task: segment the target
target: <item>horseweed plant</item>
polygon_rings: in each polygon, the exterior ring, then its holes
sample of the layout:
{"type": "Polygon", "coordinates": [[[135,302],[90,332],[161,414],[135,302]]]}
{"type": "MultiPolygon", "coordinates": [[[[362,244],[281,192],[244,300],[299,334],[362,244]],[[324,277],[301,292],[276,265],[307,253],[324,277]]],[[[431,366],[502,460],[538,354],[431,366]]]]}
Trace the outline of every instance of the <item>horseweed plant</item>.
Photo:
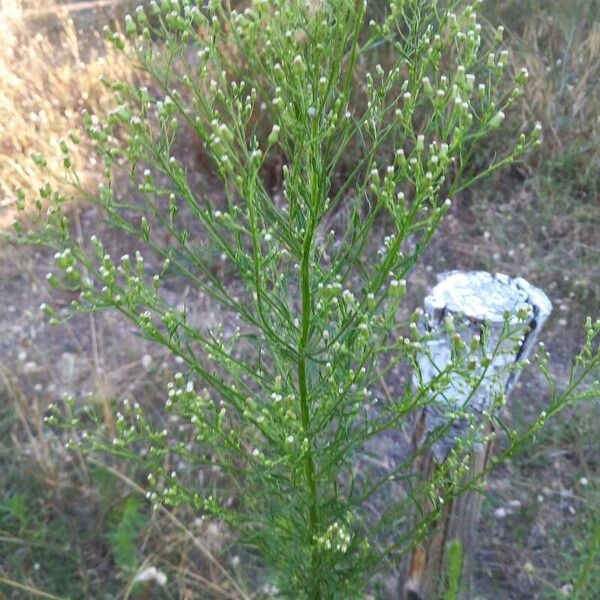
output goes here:
{"type": "MultiPolygon", "coordinates": [[[[392,0],[384,18],[366,23],[366,0],[256,0],[239,13],[218,1],[164,0],[139,7],[125,19],[124,33],[107,30],[107,39],[128,55],[152,81],[149,88],[105,80],[117,102],[106,123],[85,113],[85,128],[103,158],[106,180],[96,194],[85,193],[69,158],[78,136],[61,143],[66,174],[60,179],[103,210],[112,226],[141,241],[148,251],[114,260],[96,235],[87,242],[72,233],[63,194],[47,184],[36,203],[45,225],[27,230],[17,223],[20,241],[52,247],[57,267],[47,281],[80,292],[70,314],[116,308],[148,338],[166,347],[186,365],[168,386],[165,408],[171,419],[151,418],[137,405],[124,400],[116,415],[114,430],[102,425],[81,435],[94,409],[69,403],[52,409],[47,421],[66,424],[73,432],[72,446],[143,458],[152,505],[187,505],[207,518],[223,521],[268,569],[282,595],[297,598],[346,598],[360,596],[375,574],[422,539],[444,501],[476,483],[468,480],[468,439],[436,482],[389,501],[383,509],[367,513],[368,503],[396,480],[410,478],[410,458],[385,472],[358,468],[360,453],[371,439],[401,425],[412,410],[429,402],[457,373],[476,388],[480,379],[472,365],[482,345],[457,343],[453,362],[433,381],[407,383],[404,391],[383,400],[382,388],[390,372],[401,362],[417,369],[424,338],[415,325],[419,311],[402,320],[398,317],[408,276],[459,192],[540,144],[540,128],[522,134],[511,149],[476,173],[471,160],[522,92],[528,73],[509,74],[501,30],[485,36],[474,12],[478,3],[392,0]],[[199,137],[224,188],[218,201],[193,184],[175,148],[183,130],[199,137]],[[169,305],[163,282],[174,274],[221,306],[224,324],[211,330],[195,320],[186,307],[169,305]],[[263,180],[271,158],[282,157],[281,194],[271,194],[263,180]],[[137,185],[127,202],[114,192],[121,171],[137,185]],[[415,521],[407,520],[408,510],[426,497],[434,509],[415,521]],[[364,67],[384,46],[390,64],[364,67]],[[340,179],[340,167],[352,150],[357,158],[340,179]],[[514,78],[509,95],[499,91],[500,80],[514,78]]],[[[599,361],[592,348],[599,326],[588,323],[589,340],[572,381],[582,382],[599,361]]],[[[522,436],[511,436],[507,455],[539,430],[544,414],[522,436]]],[[[502,338],[518,344],[523,327],[508,323],[502,338]]],[[[554,390],[551,413],[571,398],[554,390]]],[[[70,317],[41,306],[55,324],[70,317]]],[[[44,169],[44,157],[33,158],[44,169]]]]}

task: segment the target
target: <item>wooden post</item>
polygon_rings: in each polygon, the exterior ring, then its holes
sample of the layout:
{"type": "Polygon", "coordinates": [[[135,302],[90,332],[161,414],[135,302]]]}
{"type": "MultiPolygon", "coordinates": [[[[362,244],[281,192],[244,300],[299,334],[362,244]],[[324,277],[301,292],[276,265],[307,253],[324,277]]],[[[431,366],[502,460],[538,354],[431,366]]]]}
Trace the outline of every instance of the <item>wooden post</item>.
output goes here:
{"type": "MultiPolygon", "coordinates": [[[[475,392],[457,376],[435,397],[443,399],[444,405],[438,402],[421,409],[415,416],[412,434],[413,451],[417,451],[429,440],[430,446],[415,455],[414,470],[421,484],[430,481],[443,468],[458,440],[465,439],[468,430],[475,423],[480,434],[481,444],[475,439],[470,450],[470,476],[482,472],[488,463],[492,448],[492,423],[488,417],[498,393],[510,394],[521,369],[510,370],[510,365],[526,359],[534,346],[540,329],[552,310],[552,305],[545,294],[521,278],[512,279],[502,274],[454,271],[440,275],[438,283],[424,301],[424,314],[420,324],[421,330],[434,333],[419,361],[419,371],[414,378],[426,384],[443,371],[450,360],[453,342],[448,326],[450,320],[465,343],[470,344],[475,336],[481,336],[484,323],[489,334],[486,345],[480,349],[480,357],[493,354],[505,325],[506,312],[512,320],[527,314],[524,324],[524,338],[519,348],[512,342],[500,348],[486,369],[480,364],[474,369],[484,377],[475,392]],[[454,420],[441,437],[432,442],[429,436],[443,425],[448,425],[447,410],[459,406],[466,409],[467,415],[454,420]]],[[[472,557],[475,547],[482,494],[470,491],[446,504],[433,527],[434,533],[416,548],[410,557],[400,589],[400,597],[406,600],[438,600],[446,567],[449,543],[458,540],[462,548],[461,598],[469,598],[472,557]]],[[[431,514],[432,505],[420,507],[431,514]]]]}

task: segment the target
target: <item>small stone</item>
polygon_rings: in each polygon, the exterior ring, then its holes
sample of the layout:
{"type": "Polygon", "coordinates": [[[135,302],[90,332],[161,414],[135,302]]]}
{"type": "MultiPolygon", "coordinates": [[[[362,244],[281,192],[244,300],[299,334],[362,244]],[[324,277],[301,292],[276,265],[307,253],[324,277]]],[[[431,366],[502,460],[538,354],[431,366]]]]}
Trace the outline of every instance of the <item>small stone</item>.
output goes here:
{"type": "Polygon", "coordinates": [[[148,354],[144,354],[141,361],[144,369],[147,370],[149,369],[152,363],[152,357],[148,354]]]}
{"type": "Polygon", "coordinates": [[[61,382],[66,385],[70,384],[73,382],[75,375],[75,368],[76,358],[74,353],[64,352],[57,363],[56,368],[58,376],[61,382]]]}
{"type": "Polygon", "coordinates": [[[562,585],[560,589],[561,593],[565,596],[569,596],[572,594],[573,590],[573,586],[571,583],[567,583],[563,585],[562,585]]]}
{"type": "Polygon", "coordinates": [[[589,480],[585,477],[581,477],[579,481],[580,485],[585,487],[585,486],[589,485],[589,480]]]}
{"type": "Polygon", "coordinates": [[[508,514],[505,508],[503,507],[499,507],[494,510],[494,516],[498,519],[504,519],[507,515],[508,514]]]}
{"type": "Polygon", "coordinates": [[[560,491],[560,496],[563,498],[573,498],[574,496],[574,494],[572,490],[567,488],[561,488],[560,491]]]}
{"type": "Polygon", "coordinates": [[[23,369],[23,373],[29,373],[33,372],[38,369],[38,364],[34,361],[29,361],[24,364],[23,369]]]}

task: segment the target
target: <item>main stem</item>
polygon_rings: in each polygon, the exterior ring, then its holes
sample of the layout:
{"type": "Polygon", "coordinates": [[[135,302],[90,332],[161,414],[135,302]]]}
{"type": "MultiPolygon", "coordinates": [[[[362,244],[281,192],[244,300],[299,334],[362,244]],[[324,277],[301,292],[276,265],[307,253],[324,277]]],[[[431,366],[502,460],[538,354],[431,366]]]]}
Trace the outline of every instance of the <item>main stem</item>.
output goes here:
{"type": "Polygon", "coordinates": [[[315,540],[318,521],[317,510],[317,488],[312,450],[312,443],[310,431],[310,411],[308,393],[308,381],[306,351],[308,344],[310,332],[311,312],[310,267],[310,256],[312,241],[312,231],[308,230],[304,241],[301,268],[301,296],[302,300],[301,319],[301,336],[299,345],[298,374],[301,414],[302,426],[305,437],[308,441],[305,459],[305,473],[310,500],[308,523],[311,547],[311,572],[314,579],[311,583],[311,598],[317,600],[321,599],[320,584],[315,577],[318,563],[318,553],[315,540]]]}
{"type": "Polygon", "coordinates": [[[318,130],[317,119],[314,119],[311,128],[312,138],[310,147],[309,168],[311,187],[302,252],[300,280],[301,296],[301,333],[298,352],[298,375],[302,428],[304,435],[308,442],[305,457],[305,474],[309,497],[309,507],[308,524],[311,548],[311,559],[310,571],[312,579],[308,586],[309,596],[312,600],[322,600],[320,577],[318,576],[319,556],[316,540],[317,529],[319,525],[317,493],[317,484],[313,456],[313,443],[310,422],[310,408],[308,375],[307,368],[307,349],[309,342],[312,317],[312,304],[310,278],[311,252],[315,227],[315,222],[320,193],[319,171],[318,167],[319,161],[320,146],[318,142],[318,130]]]}

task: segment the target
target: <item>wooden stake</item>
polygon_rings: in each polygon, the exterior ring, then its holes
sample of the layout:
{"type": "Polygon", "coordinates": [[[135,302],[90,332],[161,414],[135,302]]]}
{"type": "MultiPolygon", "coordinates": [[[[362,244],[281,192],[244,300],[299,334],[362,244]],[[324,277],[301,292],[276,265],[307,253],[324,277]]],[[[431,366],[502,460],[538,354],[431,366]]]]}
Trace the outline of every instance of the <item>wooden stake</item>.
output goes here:
{"type": "MultiPolygon", "coordinates": [[[[453,271],[440,276],[438,284],[424,302],[425,313],[420,325],[422,330],[433,334],[419,360],[419,371],[414,378],[422,385],[431,382],[449,363],[454,343],[448,325],[460,332],[462,340],[469,344],[479,335],[486,345],[480,351],[481,356],[490,355],[499,348],[486,369],[480,365],[476,369],[482,376],[482,382],[475,391],[458,378],[454,379],[436,396],[444,399],[444,408],[437,401],[421,409],[415,417],[412,435],[413,449],[415,453],[414,470],[421,483],[434,482],[438,473],[448,466],[448,459],[459,440],[464,440],[470,427],[481,433],[470,449],[469,478],[482,472],[488,466],[492,450],[493,428],[489,416],[499,392],[508,396],[519,376],[520,369],[510,369],[511,364],[526,360],[534,346],[541,327],[551,312],[552,306],[546,294],[520,278],[512,279],[502,274],[453,271]],[[528,315],[523,323],[525,335],[520,346],[499,343],[508,312],[509,319],[517,319],[518,313],[528,315]],[[468,413],[449,423],[446,410],[461,406],[468,413]],[[436,435],[445,424],[447,428],[441,438],[436,435]],[[484,325],[490,337],[481,336],[484,325]],[[432,442],[431,436],[435,431],[436,439],[432,442]]],[[[448,547],[451,542],[460,543],[462,554],[461,598],[471,598],[470,589],[472,557],[476,547],[477,530],[482,496],[476,491],[469,491],[445,505],[433,526],[434,533],[415,548],[408,562],[399,595],[405,600],[438,600],[447,570],[448,547]]],[[[433,506],[420,507],[426,513],[432,514],[433,506]]]]}

